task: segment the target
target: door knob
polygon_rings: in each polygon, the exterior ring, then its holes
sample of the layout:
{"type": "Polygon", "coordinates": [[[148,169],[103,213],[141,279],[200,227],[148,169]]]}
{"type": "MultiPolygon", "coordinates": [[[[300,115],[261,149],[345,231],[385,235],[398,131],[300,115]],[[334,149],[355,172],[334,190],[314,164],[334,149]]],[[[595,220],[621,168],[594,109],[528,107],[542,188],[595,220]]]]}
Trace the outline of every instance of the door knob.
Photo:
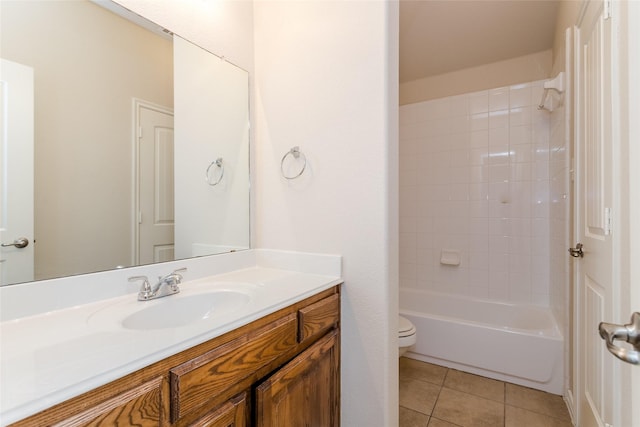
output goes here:
{"type": "Polygon", "coordinates": [[[623,361],[636,365],[640,364],[640,312],[634,312],[631,317],[631,323],[626,325],[613,324],[601,322],[599,326],[599,334],[606,342],[607,348],[610,352],[623,361]],[[625,341],[633,346],[634,351],[614,344],[615,341],[625,341]]]}
{"type": "Polygon", "coordinates": [[[581,243],[577,243],[575,248],[569,248],[568,250],[571,256],[577,258],[582,258],[584,255],[582,248],[583,248],[583,244],[581,243]]]}
{"type": "Polygon", "coordinates": [[[4,247],[9,247],[13,246],[20,249],[25,247],[29,245],[29,241],[26,237],[21,237],[17,239],[12,243],[2,243],[1,246],[4,247]]]}

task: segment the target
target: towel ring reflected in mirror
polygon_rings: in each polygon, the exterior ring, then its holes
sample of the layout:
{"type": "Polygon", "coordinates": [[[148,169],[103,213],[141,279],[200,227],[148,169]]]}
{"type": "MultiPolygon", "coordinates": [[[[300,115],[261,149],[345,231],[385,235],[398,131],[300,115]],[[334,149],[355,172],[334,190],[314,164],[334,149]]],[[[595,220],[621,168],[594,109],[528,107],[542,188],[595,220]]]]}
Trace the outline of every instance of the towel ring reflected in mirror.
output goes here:
{"type": "Polygon", "coordinates": [[[305,170],[307,163],[306,156],[299,150],[299,146],[294,146],[282,157],[281,164],[281,171],[282,175],[285,179],[290,180],[295,179],[302,175],[305,170]],[[301,169],[297,174],[293,175],[288,175],[285,173],[284,166],[285,161],[290,155],[295,160],[302,158],[303,163],[301,169]]]}
{"type": "Polygon", "coordinates": [[[209,186],[215,186],[219,184],[223,178],[224,174],[224,169],[223,158],[221,157],[210,163],[206,170],[205,178],[209,186]],[[215,176],[215,172],[218,168],[220,170],[218,178],[214,182],[212,177],[215,176]],[[212,170],[212,166],[216,165],[217,168],[212,170]]]}

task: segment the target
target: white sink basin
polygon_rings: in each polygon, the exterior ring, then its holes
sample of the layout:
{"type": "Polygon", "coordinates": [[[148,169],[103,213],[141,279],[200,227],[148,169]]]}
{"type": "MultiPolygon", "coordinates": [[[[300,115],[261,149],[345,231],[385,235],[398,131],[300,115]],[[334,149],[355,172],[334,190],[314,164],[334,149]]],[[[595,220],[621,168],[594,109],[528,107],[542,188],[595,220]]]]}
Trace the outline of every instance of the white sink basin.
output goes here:
{"type": "Polygon", "coordinates": [[[155,305],[145,308],[127,316],[122,321],[122,326],[127,329],[144,330],[174,328],[183,326],[214,317],[227,314],[250,302],[250,296],[242,292],[227,290],[221,290],[180,297],[174,295],[160,298],[155,305]]]}
{"type": "Polygon", "coordinates": [[[219,283],[215,286],[210,286],[205,283],[188,289],[182,289],[179,293],[147,301],[137,301],[134,295],[129,295],[105,306],[94,312],[87,319],[88,324],[108,330],[121,329],[140,331],[146,331],[193,326],[233,314],[254,300],[259,286],[245,283],[219,283]]]}

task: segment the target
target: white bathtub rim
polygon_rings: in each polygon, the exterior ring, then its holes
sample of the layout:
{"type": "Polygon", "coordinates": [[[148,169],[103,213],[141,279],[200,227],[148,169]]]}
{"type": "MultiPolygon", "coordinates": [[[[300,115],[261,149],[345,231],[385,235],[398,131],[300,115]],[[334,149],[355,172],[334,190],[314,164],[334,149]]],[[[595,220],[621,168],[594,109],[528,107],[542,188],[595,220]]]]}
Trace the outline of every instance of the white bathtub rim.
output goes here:
{"type": "MultiPolygon", "coordinates": [[[[537,310],[543,310],[550,318],[553,322],[551,327],[547,328],[516,328],[504,325],[497,325],[492,323],[467,319],[463,319],[455,316],[449,316],[422,311],[404,308],[400,305],[399,311],[400,315],[406,314],[416,316],[425,316],[442,320],[454,320],[460,323],[472,325],[481,325],[493,329],[536,336],[543,336],[552,339],[564,340],[563,335],[558,326],[558,323],[550,307],[541,305],[508,302],[504,301],[497,301],[485,298],[454,294],[422,289],[410,288],[404,288],[400,287],[400,292],[417,294],[421,296],[427,296],[440,297],[448,299],[461,300],[472,303],[485,304],[506,307],[510,309],[527,308],[531,308],[537,310]]],[[[400,298],[400,304],[402,304],[402,298],[400,298]]]]}
{"type": "Polygon", "coordinates": [[[473,326],[477,326],[503,332],[541,337],[547,338],[552,340],[563,341],[564,339],[554,319],[554,325],[552,328],[542,329],[524,329],[492,324],[485,322],[478,322],[465,319],[461,319],[453,316],[447,316],[404,309],[400,308],[399,314],[402,316],[408,316],[425,317],[445,321],[452,321],[456,323],[473,326]]]}
{"type": "Polygon", "coordinates": [[[424,289],[400,287],[399,290],[400,294],[404,293],[413,293],[421,295],[432,296],[452,299],[463,300],[467,302],[478,303],[482,303],[504,307],[515,308],[529,308],[537,310],[541,309],[550,313],[551,317],[555,320],[551,308],[547,305],[527,303],[521,303],[498,300],[494,300],[487,298],[451,293],[437,291],[424,289]]]}

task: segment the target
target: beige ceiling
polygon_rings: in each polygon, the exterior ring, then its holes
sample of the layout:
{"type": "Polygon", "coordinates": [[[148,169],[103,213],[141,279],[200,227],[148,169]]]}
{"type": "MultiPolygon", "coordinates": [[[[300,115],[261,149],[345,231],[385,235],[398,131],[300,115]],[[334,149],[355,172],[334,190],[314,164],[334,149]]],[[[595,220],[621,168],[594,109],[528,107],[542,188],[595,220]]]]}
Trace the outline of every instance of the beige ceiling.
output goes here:
{"type": "Polygon", "coordinates": [[[559,0],[400,0],[400,83],[538,52],[552,48],[559,0]]]}

